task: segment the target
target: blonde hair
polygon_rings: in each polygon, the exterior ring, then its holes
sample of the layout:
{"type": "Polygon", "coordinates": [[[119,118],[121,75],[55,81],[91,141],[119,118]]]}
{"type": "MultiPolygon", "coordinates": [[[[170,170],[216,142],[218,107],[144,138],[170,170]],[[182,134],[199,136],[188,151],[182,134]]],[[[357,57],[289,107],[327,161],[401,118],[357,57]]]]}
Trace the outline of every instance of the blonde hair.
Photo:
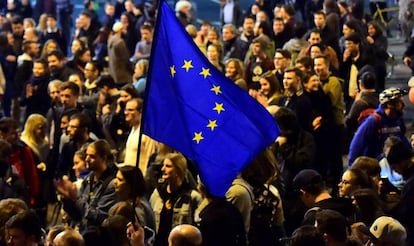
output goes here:
{"type": "Polygon", "coordinates": [[[170,160],[175,168],[180,179],[183,181],[185,180],[185,176],[187,171],[187,161],[184,156],[180,153],[170,153],[166,155],[165,158],[166,159],[170,160]]]}
{"type": "Polygon", "coordinates": [[[45,127],[47,123],[47,119],[42,115],[38,114],[31,114],[27,119],[21,136],[21,140],[27,144],[33,151],[37,156],[41,158],[43,157],[45,160],[47,152],[46,154],[45,151],[47,150],[43,149],[48,146],[48,141],[46,137],[40,139],[36,138],[35,134],[36,128],[37,130],[38,125],[42,125],[42,127],[45,127]]]}

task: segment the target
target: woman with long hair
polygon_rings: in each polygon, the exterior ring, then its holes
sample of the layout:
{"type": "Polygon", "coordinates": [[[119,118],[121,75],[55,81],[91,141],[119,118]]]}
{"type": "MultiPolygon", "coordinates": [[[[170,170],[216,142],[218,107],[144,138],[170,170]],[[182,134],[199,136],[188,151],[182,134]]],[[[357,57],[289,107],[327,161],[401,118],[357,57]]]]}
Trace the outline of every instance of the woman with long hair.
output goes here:
{"type": "Polygon", "coordinates": [[[247,84],[244,78],[243,62],[241,60],[234,58],[230,58],[226,60],[225,65],[225,76],[230,79],[237,85],[244,90],[247,91],[247,84]]]}
{"type": "Polygon", "coordinates": [[[174,226],[181,224],[194,224],[194,213],[201,201],[201,196],[196,190],[191,188],[186,178],[187,166],[187,161],[183,155],[179,153],[169,153],[164,160],[162,170],[164,183],[157,187],[152,194],[150,198],[150,203],[155,215],[156,228],[157,232],[155,241],[155,245],[166,245],[169,233],[174,226]]]}
{"type": "Polygon", "coordinates": [[[219,71],[224,72],[225,69],[224,66],[221,61],[222,61],[222,48],[220,45],[216,44],[211,44],[207,46],[207,57],[210,63],[216,67],[219,71]]]}
{"type": "Polygon", "coordinates": [[[32,153],[37,169],[37,173],[39,178],[40,186],[40,191],[38,196],[36,199],[35,209],[44,227],[46,224],[47,202],[48,204],[49,198],[50,184],[46,174],[48,164],[46,163],[49,151],[49,142],[46,136],[47,120],[45,117],[39,114],[32,114],[27,118],[21,137],[21,141],[25,143],[30,149],[32,153]]]}
{"type": "Polygon", "coordinates": [[[146,86],[146,82],[149,65],[149,61],[146,59],[141,59],[136,62],[133,77],[133,84],[135,88],[138,92],[141,98],[143,99],[146,86]]]}
{"type": "Polygon", "coordinates": [[[260,86],[259,92],[267,98],[267,104],[270,105],[277,105],[277,104],[282,96],[283,95],[283,91],[281,86],[275,75],[271,72],[273,71],[269,71],[261,75],[259,80],[260,86]]]}
{"type": "Polygon", "coordinates": [[[388,42],[387,38],[383,35],[383,31],[377,22],[372,21],[367,24],[368,30],[368,35],[366,39],[368,46],[372,51],[375,58],[375,62],[374,66],[375,68],[377,81],[376,88],[378,92],[385,90],[385,79],[387,75],[386,68],[386,62],[388,58],[388,54],[387,52],[388,46],[388,42]]]}
{"type": "Polygon", "coordinates": [[[48,39],[44,44],[41,51],[40,56],[42,58],[47,59],[47,54],[52,51],[56,49],[60,50],[59,44],[58,44],[56,40],[52,39],[48,39]]]}
{"type": "Polygon", "coordinates": [[[145,197],[146,191],[145,181],[140,169],[133,166],[123,166],[119,168],[114,181],[115,187],[115,191],[117,194],[119,202],[112,207],[109,212],[110,215],[120,214],[123,215],[132,221],[138,221],[142,226],[146,226],[155,231],[155,223],[154,214],[151,207],[149,203],[145,197]],[[124,206],[128,207],[132,210],[132,214],[124,213],[121,211],[124,206]]]}

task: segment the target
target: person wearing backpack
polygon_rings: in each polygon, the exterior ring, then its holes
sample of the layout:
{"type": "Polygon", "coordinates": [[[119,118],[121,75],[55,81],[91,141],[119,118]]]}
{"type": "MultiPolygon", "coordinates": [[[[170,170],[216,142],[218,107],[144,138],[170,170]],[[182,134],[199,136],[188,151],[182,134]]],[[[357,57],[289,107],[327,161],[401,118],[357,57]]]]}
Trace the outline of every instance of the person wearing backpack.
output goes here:
{"type": "Polygon", "coordinates": [[[364,113],[362,112],[367,112],[368,109],[375,109],[379,106],[379,101],[378,94],[375,89],[376,84],[376,80],[375,73],[369,71],[365,71],[359,78],[360,94],[359,98],[354,101],[348,113],[345,117],[345,126],[349,133],[354,134],[358,128],[361,122],[364,113]]]}
{"type": "Polygon", "coordinates": [[[360,156],[366,156],[376,158],[382,153],[382,149],[385,141],[389,136],[398,136],[407,146],[411,146],[408,140],[405,136],[406,128],[402,117],[405,106],[403,96],[409,93],[405,90],[398,88],[391,87],[380,93],[379,98],[380,105],[379,105],[374,114],[370,115],[360,126],[352,139],[348,156],[350,166],[356,158],[360,156]]]}
{"type": "Polygon", "coordinates": [[[293,180],[293,186],[303,204],[305,205],[308,210],[304,213],[303,218],[302,225],[315,225],[316,213],[322,210],[331,209],[340,213],[351,223],[355,222],[356,209],[351,199],[343,197],[332,197],[326,188],[325,183],[321,175],[316,171],[312,169],[304,169],[298,173],[293,180]]]}

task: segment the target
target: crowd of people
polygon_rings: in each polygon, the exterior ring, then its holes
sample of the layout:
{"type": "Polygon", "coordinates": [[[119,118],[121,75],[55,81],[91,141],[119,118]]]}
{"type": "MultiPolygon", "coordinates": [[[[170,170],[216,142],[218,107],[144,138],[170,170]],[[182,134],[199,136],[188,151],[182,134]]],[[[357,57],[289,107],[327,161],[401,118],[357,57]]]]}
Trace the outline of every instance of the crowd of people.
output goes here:
{"type": "MultiPolygon", "coordinates": [[[[207,20],[197,24],[197,7],[194,1],[182,0],[174,1],[174,10],[183,27],[212,65],[269,111],[273,116],[281,132],[274,143],[256,157],[235,179],[224,197],[217,197],[210,193],[198,176],[197,163],[168,146],[140,133],[141,120],[149,64],[154,33],[157,1],[140,1],[124,0],[97,2],[86,0],[72,30],[70,25],[74,4],[69,0],[52,0],[36,1],[35,7],[27,0],[0,1],[0,245],[316,245],[414,245],[414,141],[414,137],[408,138],[403,118],[405,89],[388,88],[386,81],[387,39],[379,24],[371,20],[362,0],[342,1],[329,0],[295,1],[293,6],[286,1],[252,0],[250,7],[244,10],[236,0],[222,0],[220,4],[220,26],[214,26],[207,20]],[[97,13],[96,6],[105,8],[97,13]]],[[[411,61],[409,47],[404,58],[406,65],[411,61]]],[[[381,1],[371,1],[372,6],[383,6],[381,1]]],[[[406,22],[405,36],[411,36],[406,22]]]]}

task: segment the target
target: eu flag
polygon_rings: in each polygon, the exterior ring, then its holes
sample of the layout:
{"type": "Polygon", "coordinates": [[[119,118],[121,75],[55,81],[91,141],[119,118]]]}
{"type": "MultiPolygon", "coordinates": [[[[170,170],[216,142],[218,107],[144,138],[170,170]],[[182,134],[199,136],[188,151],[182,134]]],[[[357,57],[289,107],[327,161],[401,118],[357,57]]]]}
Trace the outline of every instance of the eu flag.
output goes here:
{"type": "Polygon", "coordinates": [[[145,134],[181,152],[196,162],[202,180],[209,192],[216,196],[223,197],[234,179],[246,165],[275,140],[279,133],[277,125],[266,109],[228,79],[210,63],[200,51],[165,1],[161,1],[158,16],[152,49],[143,120],[143,130],[145,134]]]}

